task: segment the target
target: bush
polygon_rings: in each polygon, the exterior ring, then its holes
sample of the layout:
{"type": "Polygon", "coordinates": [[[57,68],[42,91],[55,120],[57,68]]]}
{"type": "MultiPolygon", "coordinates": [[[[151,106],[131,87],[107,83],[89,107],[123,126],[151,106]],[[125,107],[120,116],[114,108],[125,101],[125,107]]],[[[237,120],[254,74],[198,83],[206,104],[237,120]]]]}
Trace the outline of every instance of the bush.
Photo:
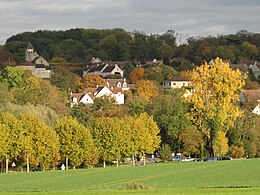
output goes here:
{"type": "Polygon", "coordinates": [[[167,144],[163,144],[160,148],[158,153],[159,157],[160,158],[164,161],[168,161],[171,160],[172,157],[171,152],[172,154],[170,146],[167,144]]]}
{"type": "Polygon", "coordinates": [[[239,158],[243,157],[243,156],[245,152],[244,148],[243,147],[239,147],[232,145],[229,149],[228,153],[231,157],[235,158],[239,158]]]}
{"type": "Polygon", "coordinates": [[[121,190],[138,190],[151,189],[151,187],[148,187],[143,184],[134,182],[131,182],[127,183],[119,188],[121,190]]]}

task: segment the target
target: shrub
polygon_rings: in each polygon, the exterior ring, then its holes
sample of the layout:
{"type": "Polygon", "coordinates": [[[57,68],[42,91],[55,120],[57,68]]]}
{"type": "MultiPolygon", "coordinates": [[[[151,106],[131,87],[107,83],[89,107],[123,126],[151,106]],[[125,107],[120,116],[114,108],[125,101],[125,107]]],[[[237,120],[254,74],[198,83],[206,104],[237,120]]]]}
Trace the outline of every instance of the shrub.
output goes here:
{"type": "Polygon", "coordinates": [[[243,147],[240,147],[232,145],[229,149],[228,153],[231,157],[236,158],[241,158],[244,154],[245,151],[243,147]]]}
{"type": "Polygon", "coordinates": [[[164,161],[168,161],[171,160],[172,157],[171,152],[172,154],[170,146],[167,144],[163,144],[160,148],[158,153],[159,157],[160,158],[164,161]]]}
{"type": "Polygon", "coordinates": [[[138,190],[151,189],[151,187],[146,186],[143,184],[134,182],[130,182],[125,184],[118,189],[123,190],[138,190]]]}

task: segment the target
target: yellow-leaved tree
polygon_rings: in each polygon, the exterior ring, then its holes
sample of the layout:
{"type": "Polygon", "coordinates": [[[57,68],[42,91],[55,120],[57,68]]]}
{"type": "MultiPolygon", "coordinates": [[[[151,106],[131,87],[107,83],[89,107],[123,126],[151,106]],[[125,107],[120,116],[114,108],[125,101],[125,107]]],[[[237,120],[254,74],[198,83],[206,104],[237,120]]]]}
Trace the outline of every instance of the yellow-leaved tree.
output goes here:
{"type": "Polygon", "coordinates": [[[193,122],[202,133],[205,139],[206,144],[205,146],[208,151],[210,155],[216,155],[214,145],[215,141],[220,139],[217,137],[222,134],[217,131],[222,131],[225,135],[229,128],[233,126],[236,119],[240,114],[237,103],[239,99],[239,93],[244,85],[246,76],[238,70],[231,70],[229,63],[225,62],[218,58],[216,58],[213,64],[208,64],[206,63],[201,66],[196,68],[193,72],[191,79],[192,84],[190,85],[193,87],[194,91],[192,95],[188,100],[192,105],[191,114],[191,118],[193,122]]]}

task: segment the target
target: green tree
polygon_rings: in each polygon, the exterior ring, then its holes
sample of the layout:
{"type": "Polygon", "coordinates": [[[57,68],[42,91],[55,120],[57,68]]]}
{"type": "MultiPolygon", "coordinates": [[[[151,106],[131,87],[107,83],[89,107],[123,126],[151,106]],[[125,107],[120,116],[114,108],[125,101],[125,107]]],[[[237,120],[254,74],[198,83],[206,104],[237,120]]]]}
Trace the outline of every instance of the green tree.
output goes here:
{"type": "Polygon", "coordinates": [[[159,96],[153,100],[148,109],[148,113],[153,116],[155,120],[160,128],[160,134],[162,138],[162,142],[170,145],[173,150],[180,152],[180,144],[178,139],[181,132],[186,129],[186,127],[190,124],[190,120],[188,119],[187,114],[189,110],[188,105],[184,100],[183,96],[184,92],[183,90],[170,90],[159,96]]]}
{"type": "Polygon", "coordinates": [[[54,85],[60,89],[67,92],[70,91],[75,91],[77,87],[77,83],[76,82],[80,79],[77,75],[66,69],[58,67],[56,67],[53,69],[53,73],[51,77],[50,82],[53,86],[54,85]]]}
{"type": "Polygon", "coordinates": [[[25,71],[22,68],[12,67],[9,66],[4,69],[1,74],[0,81],[7,85],[10,91],[11,88],[18,88],[22,86],[24,81],[26,77],[25,71]]]}
{"type": "MultiPolygon", "coordinates": [[[[117,40],[115,36],[113,35],[109,35],[100,40],[99,44],[100,48],[101,48],[107,53],[109,61],[110,60],[115,60],[115,55],[117,43],[117,40]]],[[[118,46],[120,46],[119,44],[118,46]]],[[[121,46],[123,46],[122,44],[121,46]]]]}
{"type": "Polygon", "coordinates": [[[162,44],[158,49],[159,57],[164,60],[165,63],[169,64],[169,60],[173,52],[173,50],[171,46],[169,44],[165,43],[166,44],[162,44]]]}
{"type": "Polygon", "coordinates": [[[93,105],[92,107],[94,111],[103,110],[104,112],[108,112],[112,111],[112,110],[116,103],[116,101],[114,97],[106,95],[103,95],[103,96],[95,98],[94,101],[93,105]]]}
{"type": "Polygon", "coordinates": [[[168,144],[161,144],[163,145],[159,148],[158,153],[159,158],[160,158],[165,162],[170,161],[172,157],[172,153],[171,148],[168,144]]]}
{"type": "Polygon", "coordinates": [[[64,57],[66,61],[71,62],[79,62],[84,60],[86,56],[86,47],[79,41],[71,39],[65,39],[67,40],[63,40],[59,45],[61,49],[62,49],[64,53],[64,57]]]}
{"type": "Polygon", "coordinates": [[[242,147],[244,150],[244,155],[250,157],[259,157],[260,155],[260,148],[258,142],[259,144],[260,138],[259,127],[260,123],[259,116],[247,110],[243,110],[243,116],[239,117],[235,122],[235,123],[234,127],[230,129],[227,133],[227,136],[229,140],[229,145],[238,147],[242,147]]]}
{"type": "Polygon", "coordinates": [[[80,103],[78,104],[73,106],[70,111],[70,115],[78,120],[78,122],[79,122],[85,126],[85,127],[89,127],[93,126],[94,121],[94,117],[91,111],[91,108],[82,103],[80,103]]]}
{"type": "Polygon", "coordinates": [[[129,114],[133,116],[138,115],[146,111],[149,104],[149,100],[148,102],[147,98],[143,98],[141,95],[141,97],[137,96],[135,96],[129,100],[127,105],[129,110],[129,114]]]}

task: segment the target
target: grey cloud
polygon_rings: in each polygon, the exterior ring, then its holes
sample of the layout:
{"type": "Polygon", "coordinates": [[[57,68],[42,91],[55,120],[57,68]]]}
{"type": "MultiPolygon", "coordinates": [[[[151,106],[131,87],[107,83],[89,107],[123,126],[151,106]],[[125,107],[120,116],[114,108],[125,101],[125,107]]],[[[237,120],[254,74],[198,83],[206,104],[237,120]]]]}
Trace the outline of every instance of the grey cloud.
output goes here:
{"type": "Polygon", "coordinates": [[[14,34],[20,33],[26,31],[32,31],[44,29],[55,30],[74,28],[123,28],[130,32],[135,29],[143,31],[147,33],[159,33],[166,32],[169,28],[187,36],[203,36],[221,34],[234,33],[240,29],[244,29],[254,32],[259,32],[260,28],[257,24],[260,18],[260,0],[254,0],[247,1],[241,0],[149,0],[54,0],[25,0],[0,0],[0,43],[4,43],[6,39],[14,34]]]}

